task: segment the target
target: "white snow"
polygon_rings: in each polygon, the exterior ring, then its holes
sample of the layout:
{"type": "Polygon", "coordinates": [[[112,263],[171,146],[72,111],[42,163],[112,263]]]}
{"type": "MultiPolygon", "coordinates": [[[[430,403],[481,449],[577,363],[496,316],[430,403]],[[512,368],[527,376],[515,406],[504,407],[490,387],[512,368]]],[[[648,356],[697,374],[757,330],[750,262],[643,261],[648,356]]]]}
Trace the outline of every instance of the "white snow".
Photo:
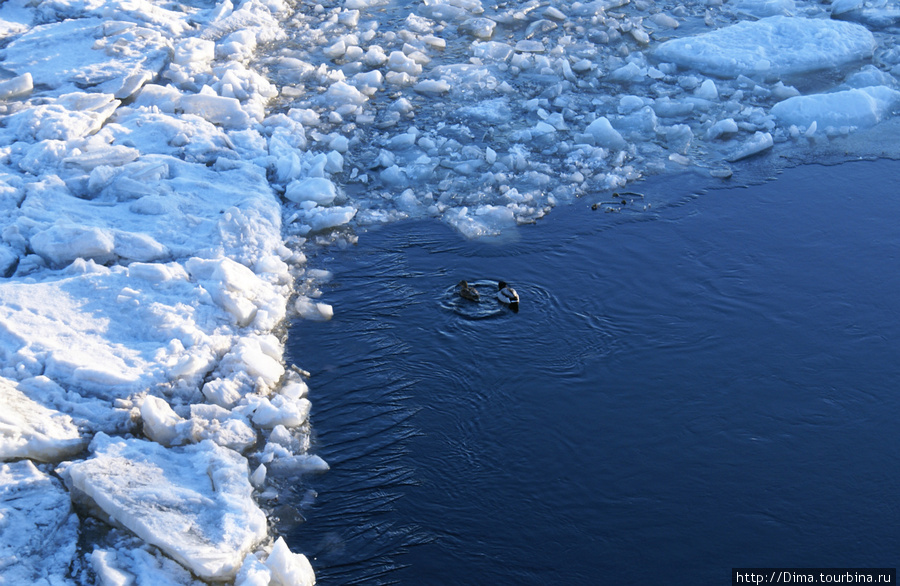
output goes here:
{"type": "Polygon", "coordinates": [[[270,0],[168,4],[154,0],[9,0],[0,4],[0,348],[0,395],[7,407],[0,421],[3,464],[0,582],[73,584],[69,567],[91,568],[102,584],[193,584],[196,576],[248,584],[313,583],[309,562],[267,527],[252,490],[273,492],[272,480],[327,470],[329,464],[308,450],[315,394],[284,359],[283,327],[289,317],[325,321],[341,314],[319,287],[330,274],[305,266],[308,248],[335,241],[351,242],[370,225],[415,217],[436,217],[469,238],[492,237],[541,218],[557,205],[582,198],[597,200],[646,174],[687,167],[718,178],[740,177],[744,158],[815,160],[820,152],[898,151],[892,141],[867,141],[867,131],[895,137],[900,61],[895,29],[900,11],[888,0],[773,0],[689,1],[672,8],[621,0],[573,3],[524,1],[428,0],[402,8],[381,0],[356,0],[306,5],[270,0]],[[72,513],[71,498],[86,502],[85,515],[114,520],[120,527],[83,535],[83,548],[74,548],[81,522],[72,513]],[[58,464],[68,488],[49,475],[58,464]]]}

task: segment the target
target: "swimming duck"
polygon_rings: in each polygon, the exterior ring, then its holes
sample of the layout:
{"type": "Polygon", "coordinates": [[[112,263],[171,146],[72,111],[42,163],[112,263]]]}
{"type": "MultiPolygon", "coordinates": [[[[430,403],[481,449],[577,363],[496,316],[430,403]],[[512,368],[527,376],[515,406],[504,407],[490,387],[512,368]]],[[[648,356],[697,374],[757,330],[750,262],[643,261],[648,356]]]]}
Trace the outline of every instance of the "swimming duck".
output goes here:
{"type": "Polygon", "coordinates": [[[504,281],[499,281],[497,298],[503,303],[509,305],[511,309],[516,310],[518,309],[519,301],[519,296],[517,292],[504,281]]]}
{"type": "Polygon", "coordinates": [[[478,291],[473,287],[468,285],[467,281],[463,280],[458,285],[460,288],[459,295],[465,299],[477,302],[480,300],[480,295],[478,291]]]}

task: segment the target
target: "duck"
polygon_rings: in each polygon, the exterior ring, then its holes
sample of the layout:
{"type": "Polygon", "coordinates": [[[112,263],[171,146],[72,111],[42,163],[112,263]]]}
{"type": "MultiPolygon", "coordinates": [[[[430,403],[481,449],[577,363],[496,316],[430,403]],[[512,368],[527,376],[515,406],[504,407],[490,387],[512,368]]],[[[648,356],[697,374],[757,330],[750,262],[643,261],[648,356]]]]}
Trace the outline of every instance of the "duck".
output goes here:
{"type": "Polygon", "coordinates": [[[475,288],[471,286],[463,279],[458,285],[460,287],[459,294],[463,298],[468,300],[477,302],[480,300],[480,296],[479,292],[475,288]]]}
{"type": "Polygon", "coordinates": [[[518,308],[519,302],[519,296],[517,292],[504,281],[498,281],[498,289],[497,298],[503,303],[509,305],[515,312],[518,308]]]}

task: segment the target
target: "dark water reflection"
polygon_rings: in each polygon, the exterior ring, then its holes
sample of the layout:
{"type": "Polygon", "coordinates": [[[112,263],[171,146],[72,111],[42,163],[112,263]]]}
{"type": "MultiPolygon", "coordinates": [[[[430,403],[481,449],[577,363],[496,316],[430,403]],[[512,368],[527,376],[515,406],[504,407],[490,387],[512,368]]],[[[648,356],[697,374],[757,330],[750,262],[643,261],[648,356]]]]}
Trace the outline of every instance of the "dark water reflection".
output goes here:
{"type": "Polygon", "coordinates": [[[900,546],[898,492],[900,485],[900,359],[900,179],[900,164],[882,161],[796,169],[763,186],[692,194],[690,178],[640,185],[654,211],[606,214],[575,204],[501,242],[466,241],[434,221],[397,224],[361,235],[359,246],[314,260],[336,273],[324,300],[335,305],[335,319],[323,324],[298,321],[292,329],[289,350],[297,363],[310,370],[316,449],[332,466],[331,472],[307,482],[320,494],[289,543],[312,556],[320,584],[580,584],[725,583],[733,566],[894,566],[900,546]],[[463,279],[509,280],[523,297],[519,314],[501,310],[490,319],[466,319],[446,303],[447,288],[463,279]]]}

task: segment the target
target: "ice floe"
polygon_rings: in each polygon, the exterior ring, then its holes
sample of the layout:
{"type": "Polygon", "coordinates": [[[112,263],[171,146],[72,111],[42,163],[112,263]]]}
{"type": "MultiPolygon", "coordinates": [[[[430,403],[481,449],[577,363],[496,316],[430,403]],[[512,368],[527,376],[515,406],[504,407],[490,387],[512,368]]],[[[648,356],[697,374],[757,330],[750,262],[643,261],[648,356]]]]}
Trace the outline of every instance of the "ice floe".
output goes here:
{"type": "Polygon", "coordinates": [[[871,57],[876,47],[874,36],[866,28],[856,24],[831,20],[781,16],[772,16],[756,21],[743,21],[727,27],[693,37],[671,40],[661,44],[654,53],[658,59],[675,63],[683,67],[712,75],[735,78],[740,75],[780,79],[825,70],[833,70],[871,57]]]}
{"type": "Polygon", "coordinates": [[[166,448],[154,441],[114,439],[100,432],[91,443],[91,458],[67,465],[62,470],[76,500],[90,507],[96,507],[113,522],[127,528],[148,543],[157,547],[183,564],[200,578],[215,580],[234,578],[247,553],[267,536],[266,518],[253,499],[246,459],[231,450],[206,441],[181,448],[166,448]]]}

